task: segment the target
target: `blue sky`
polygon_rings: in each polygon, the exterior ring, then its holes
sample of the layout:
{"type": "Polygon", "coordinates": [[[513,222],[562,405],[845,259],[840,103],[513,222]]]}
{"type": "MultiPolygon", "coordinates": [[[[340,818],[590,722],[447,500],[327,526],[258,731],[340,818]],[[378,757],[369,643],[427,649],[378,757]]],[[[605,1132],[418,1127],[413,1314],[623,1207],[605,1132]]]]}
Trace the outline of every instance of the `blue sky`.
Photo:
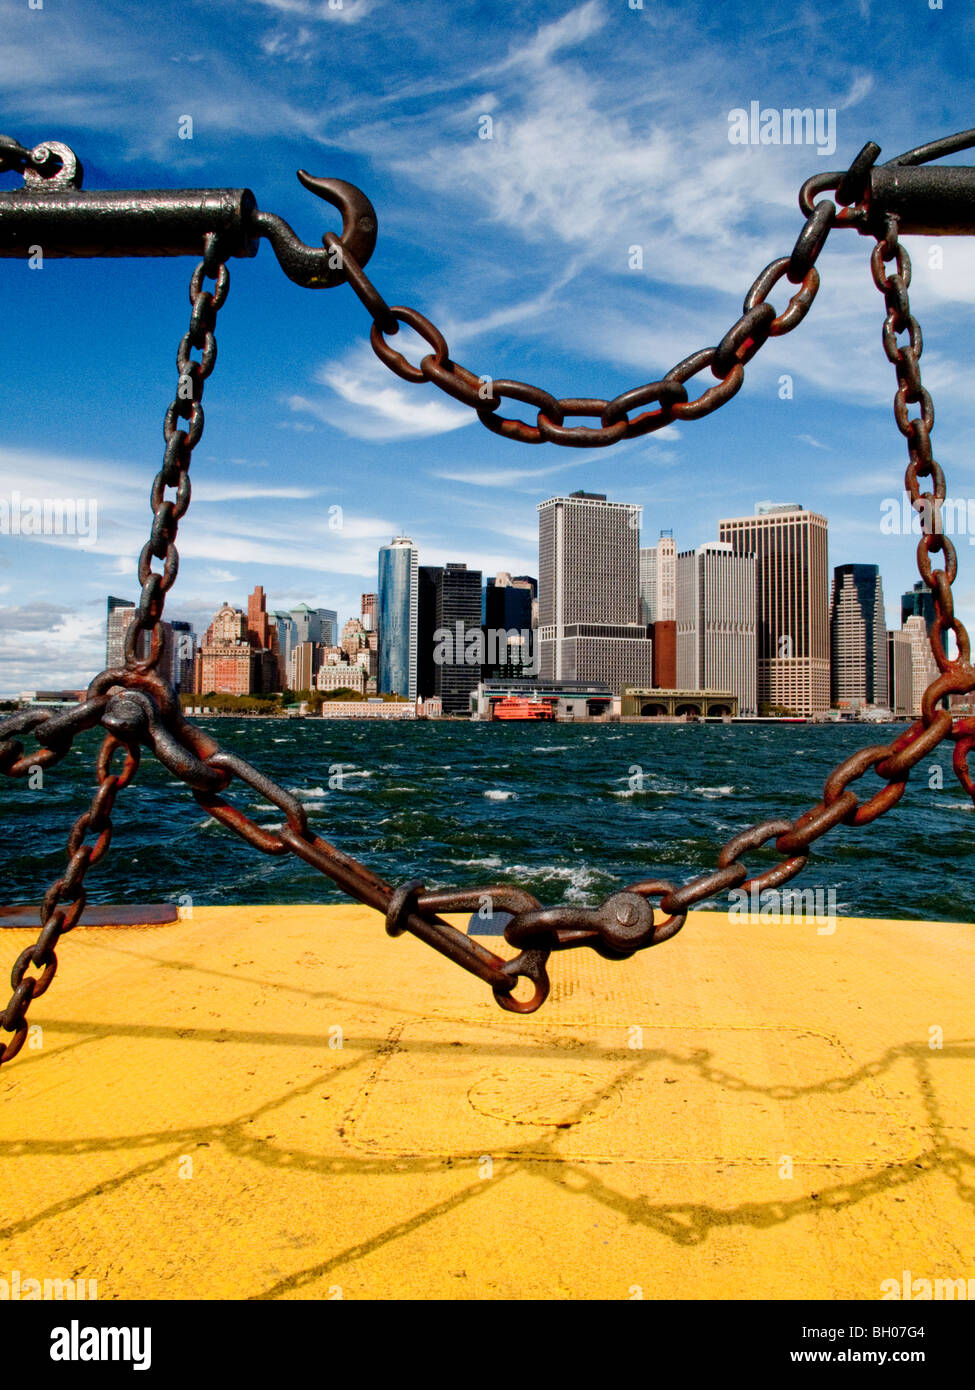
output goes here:
{"type": "MultiPolygon", "coordinates": [[[[761,267],[790,250],[801,223],[795,194],[807,175],[842,166],[872,137],[889,156],[973,123],[971,54],[975,14],[958,0],[800,4],[587,0],[579,4],[393,0],[224,0],[98,4],[2,0],[2,131],[27,144],[62,139],[83,159],[87,188],[246,186],[314,245],[338,218],[296,182],[297,167],[360,184],[378,208],[379,245],[368,270],[390,303],[412,305],[440,324],[455,358],[479,374],[533,381],[557,395],[611,396],[658,376],[690,352],[719,341],[761,267]],[[824,159],[814,146],[732,145],[728,112],[750,104],[836,110],[837,152],[824,159]],[[182,116],[193,118],[193,139],[178,138],[182,116]],[[643,269],[629,267],[631,246],[643,247],[643,269]],[[494,138],[478,138],[490,114],[494,138]]],[[[718,518],[750,513],[757,499],[798,501],[830,518],[830,563],[879,563],[891,622],[899,622],[898,594],[914,580],[914,540],[881,532],[882,500],[901,494],[906,452],[892,421],[893,373],[881,350],[882,301],[870,279],[867,241],[837,230],[819,260],[823,289],[803,325],[761,351],[736,399],[718,414],[604,451],[521,446],[493,435],[432,386],[411,386],[388,372],[369,349],[367,316],[350,290],[304,291],[285,280],[266,242],[255,260],[231,262],[231,293],[218,323],[219,361],[205,391],[206,432],[192,462],[193,504],[180,529],[181,572],[166,612],[203,628],[224,599],[241,606],[256,582],[278,609],[305,601],[350,615],[375,581],[377,548],[402,529],[419,543],[422,564],[461,560],[486,571],[537,572],[536,502],[580,487],[644,506],[646,541],[671,526],[681,549],[716,538],[718,518]],[[793,377],[794,399],[780,400],[779,378],[793,377]],[[342,507],[342,529],[328,526],[333,506],[342,507]]],[[[0,412],[0,496],[96,498],[99,538],[0,536],[0,692],[85,684],[103,665],[105,595],[136,596],[135,561],[149,527],[148,488],[161,458],[161,420],[176,383],[175,349],[187,321],[190,258],[3,264],[4,386],[0,412]]],[[[954,498],[975,496],[974,340],[975,250],[968,239],[943,239],[941,269],[929,265],[929,241],[913,238],[912,305],[924,329],[923,374],[936,402],[935,450],[954,498]]],[[[975,549],[961,536],[958,608],[969,623],[975,614],[975,549]]]]}

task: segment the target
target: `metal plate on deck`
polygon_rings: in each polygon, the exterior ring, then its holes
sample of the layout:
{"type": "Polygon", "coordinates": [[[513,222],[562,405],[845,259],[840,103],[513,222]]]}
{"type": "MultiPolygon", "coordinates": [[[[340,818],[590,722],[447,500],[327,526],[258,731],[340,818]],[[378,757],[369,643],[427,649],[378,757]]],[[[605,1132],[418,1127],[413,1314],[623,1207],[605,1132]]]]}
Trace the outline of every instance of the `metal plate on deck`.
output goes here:
{"type": "MultiPolygon", "coordinates": [[[[134,926],[161,925],[177,921],[179,916],[178,908],[175,904],[164,903],[158,904],[89,905],[83,910],[78,926],[134,926]]],[[[40,905],[25,905],[0,907],[0,928],[40,928],[40,905]]]]}

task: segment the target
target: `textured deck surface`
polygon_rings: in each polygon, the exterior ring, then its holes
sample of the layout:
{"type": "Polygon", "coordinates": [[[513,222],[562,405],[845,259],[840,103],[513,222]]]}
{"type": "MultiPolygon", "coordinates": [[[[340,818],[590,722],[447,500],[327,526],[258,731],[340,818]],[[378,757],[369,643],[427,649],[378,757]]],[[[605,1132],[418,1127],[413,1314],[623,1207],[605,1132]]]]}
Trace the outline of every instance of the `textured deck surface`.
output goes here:
{"type": "MultiPolygon", "coordinates": [[[[581,950],[551,957],[552,998],[529,1017],[501,1013],[486,987],[408,936],[390,941],[377,914],[358,907],[198,908],[191,920],[150,928],[81,928],[61,944],[59,977],[30,1014],[43,1030],[0,1077],[0,1276],[97,1279],[99,1299],[120,1298],[658,1298],[880,1298],[883,1279],[975,1277],[975,926],[841,920],[830,936],[810,924],[730,926],[726,915],[694,913],[677,939],[620,964],[581,950]]],[[[2,930],[0,948],[11,963],[33,933],[2,930]]]]}

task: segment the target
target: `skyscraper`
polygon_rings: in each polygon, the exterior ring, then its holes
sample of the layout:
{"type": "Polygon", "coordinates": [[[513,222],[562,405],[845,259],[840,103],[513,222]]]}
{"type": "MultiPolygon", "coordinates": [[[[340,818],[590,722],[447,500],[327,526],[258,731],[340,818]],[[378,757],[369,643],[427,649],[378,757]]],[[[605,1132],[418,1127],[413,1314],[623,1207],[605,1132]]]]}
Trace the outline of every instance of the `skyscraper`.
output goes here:
{"type": "Polygon", "coordinates": [[[826,518],[794,504],[759,503],[754,516],[719,521],[719,540],[730,543],[737,555],[754,555],[757,562],[758,600],[758,703],[789,708],[806,717],[828,711],[830,700],[829,652],[829,599],[826,518]]]}
{"type": "Polygon", "coordinates": [[[465,563],[447,563],[437,574],[435,585],[435,622],[445,659],[438,659],[435,647],[434,695],[440,697],[444,714],[464,715],[470,713],[470,696],[481,678],[480,642],[474,648],[475,661],[468,661],[467,641],[470,633],[479,637],[481,629],[481,571],[468,569],[465,563]]]}
{"type": "Polygon", "coordinates": [[[508,572],[499,572],[495,577],[487,579],[484,592],[485,664],[483,670],[484,678],[524,678],[533,674],[535,653],[532,649],[534,640],[532,617],[533,591],[537,589],[537,582],[526,575],[513,580],[508,572]]]}
{"type": "Polygon", "coordinates": [[[313,609],[306,604],[301,604],[290,611],[290,616],[296,626],[294,641],[298,643],[311,642],[327,646],[337,645],[338,635],[337,611],[320,608],[313,609]]]}
{"type": "Polygon", "coordinates": [[[436,694],[436,673],[434,660],[435,640],[434,636],[437,626],[437,582],[442,573],[442,566],[418,566],[417,637],[417,695],[426,699],[436,694]]]}
{"type": "Polygon", "coordinates": [[[672,530],[662,530],[656,547],[639,549],[639,564],[640,621],[648,625],[661,621],[676,621],[676,570],[677,552],[672,530]]]}
{"type": "Polygon", "coordinates": [[[397,693],[415,700],[417,693],[418,590],[418,551],[409,537],[399,536],[379,550],[377,616],[380,634],[378,690],[382,693],[397,693]]]}
{"type": "Polygon", "coordinates": [[[912,701],[911,716],[916,717],[922,713],[922,700],[925,690],[940,673],[930,645],[929,636],[925,620],[921,613],[909,616],[904,622],[902,630],[907,634],[911,642],[912,662],[912,701]]]}
{"type": "Polygon", "coordinates": [[[845,564],[834,569],[830,618],[831,660],[831,698],[833,705],[857,708],[868,705],[886,707],[889,703],[888,656],[882,583],[878,566],[865,564],[845,564]]]}
{"type": "Polygon", "coordinates": [[[254,688],[259,691],[270,692],[283,689],[286,679],[286,670],[281,661],[276,621],[267,614],[264,590],[258,584],[248,598],[247,621],[247,634],[250,644],[258,654],[254,688]]]}
{"type": "Polygon", "coordinates": [[[282,684],[288,684],[291,653],[297,641],[297,626],[289,613],[277,611],[271,614],[271,620],[274,625],[277,635],[279,666],[282,677],[282,684]]]}
{"type": "Polygon", "coordinates": [[[678,555],[676,566],[676,637],[677,647],[676,686],[681,689],[721,690],[737,695],[740,714],[754,714],[757,710],[757,575],[755,556],[735,554],[731,543],[709,543],[678,555]]]}
{"type": "Polygon", "coordinates": [[[111,669],[124,665],[125,634],[135,614],[136,608],[132,602],[108,595],[107,602],[106,631],[106,668],[111,669]]]}
{"type": "Polygon", "coordinates": [[[887,634],[888,648],[888,705],[896,717],[913,717],[914,704],[913,693],[913,647],[910,633],[906,631],[889,630],[887,634]]]}
{"type": "Polygon", "coordinates": [[[169,682],[177,692],[192,692],[195,649],[195,634],[190,622],[175,620],[167,625],[170,630],[168,636],[169,682]]]}
{"type": "Polygon", "coordinates": [[[378,595],[373,593],[364,593],[361,597],[361,617],[363,625],[366,631],[376,631],[377,624],[378,595]]]}
{"type": "Polygon", "coordinates": [[[914,585],[912,590],[902,594],[901,611],[901,618],[902,626],[906,623],[907,619],[913,616],[920,616],[924,618],[929,636],[936,619],[936,614],[933,594],[924,581],[918,580],[914,585]]]}
{"type": "Polygon", "coordinates": [[[652,678],[652,645],[639,618],[639,538],[640,506],[607,501],[605,495],[577,492],[567,497],[553,497],[539,505],[539,622],[540,676],[544,681],[578,680],[608,683],[616,695],[624,685],[647,686],[652,678]]]}
{"type": "MultiPolygon", "coordinates": [[[[127,630],[137,611],[137,605],[130,601],[121,599],[114,596],[108,596],[107,601],[106,628],[106,669],[114,669],[125,665],[125,641],[127,630]]],[[[151,638],[148,632],[143,632],[138,639],[137,654],[141,660],[149,654],[151,638]]],[[[165,643],[172,640],[167,631],[168,624],[162,623],[165,654],[165,643]]],[[[166,662],[162,658],[161,674],[166,674],[166,662]]]]}

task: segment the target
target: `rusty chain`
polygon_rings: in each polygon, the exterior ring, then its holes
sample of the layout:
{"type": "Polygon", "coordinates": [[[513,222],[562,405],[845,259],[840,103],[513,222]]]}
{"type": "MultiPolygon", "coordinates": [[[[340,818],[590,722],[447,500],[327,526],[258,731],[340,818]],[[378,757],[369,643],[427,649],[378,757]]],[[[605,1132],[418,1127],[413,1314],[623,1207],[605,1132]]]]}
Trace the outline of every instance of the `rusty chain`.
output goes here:
{"type": "MultiPolygon", "coordinates": [[[[57,967],[55,944],[78,923],[85,901],[83,875],[108,849],[114,796],[134,775],[144,744],[211,816],[266,854],[295,854],[360,901],[384,913],[389,935],[410,932],[490,985],[501,1007],[527,1013],[543,1004],[549,989],[547,962],[552,951],[588,946],[616,961],[677,935],[692,907],[732,888],[755,893],[787,883],[806,866],[812,844],[839,823],[862,827],[885,813],[902,798],[911,769],[949,735],[955,742],[953,765],[959,780],[975,801],[975,778],[967,762],[975,744],[975,718],[957,719],[939,705],[946,696],[975,690],[968,633],[954,612],[952,586],[957,570],[956,550],[940,526],[946,480],[930,449],[935,410],[920,375],[921,331],[908,302],[911,266],[893,215],[878,229],[870,217],[868,175],[880,147],[866,145],[844,175],[817,175],[802,187],[799,204],[807,219],[790,256],[769,263],[745,296],[742,314],[717,345],[686,357],[660,379],[608,400],[555,397],[526,383],[480,377],[450,360],[447,344],[431,321],[406,306],[388,306],[349,249],[349,241],[328,233],[322,240],[373,319],[371,342],[382,362],[408,382],[428,381],[474,409],[488,429],[521,442],[596,448],[657,430],[674,420],[700,418],[730,400],[742,385],[745,365],[770,337],[791,331],[807,313],[820,285],[815,263],[833,225],[849,225],[877,237],[870,268],[887,307],[882,343],[898,377],[893,415],[910,453],[905,482],[912,503],[926,518],[918,548],[919,573],[933,595],[936,617],[930,640],[940,673],[923,695],[921,717],[890,743],[857,750],[831,773],[819,802],[794,820],[770,819],[736,834],[719,850],[716,868],[679,886],[663,880],[639,880],[595,907],[545,906],[517,885],[429,890],[418,879],[394,887],[310,830],[305,809],[296,798],[184,718],[177,697],[156,671],[163,642],[159,621],[177,570],[176,532],[190,501],[189,463],[203,428],[202,389],[217,357],[213,326],[230,280],[212,233],[190,283],[192,318],[178,351],[179,389],[165,416],[165,461],[152,486],[153,527],[139,561],[140,605],[126,636],[125,666],[100,673],[77,708],[59,714],[29,709],[0,722],[0,771],[14,777],[61,760],[79,731],[100,724],[107,732],[97,763],[98,791],[68,837],[68,867],[44,897],[40,936],[19,956],[12,973],[13,996],[0,1021],[13,1036],[0,1055],[0,1065],[18,1053],[27,1035],[26,1007],[49,987],[57,967]],[[506,960],[443,920],[442,913],[479,911],[485,904],[510,916],[503,935],[519,954],[506,960]],[[224,796],[235,778],[285,815],[275,829],[260,826],[224,796]],[[415,367],[387,343],[403,323],[417,331],[433,350],[415,367]],[[536,425],[496,415],[503,398],[526,402],[538,410],[536,425]],[[751,875],[741,857],[772,843],[780,861],[751,875]],[[766,298],[783,278],[798,287],[779,315],[766,298]],[[709,367],[717,383],[689,401],[685,383],[709,367]],[[861,802],[853,785],[872,770],[884,784],[861,802]],[[565,417],[597,416],[600,425],[565,427],[565,417]],[[16,736],[30,733],[40,748],[29,756],[16,736]],[[117,751],[127,754],[121,774],[110,771],[117,751]],[[528,999],[513,993],[522,978],[533,987],[528,999]],[[944,640],[952,633],[958,650],[949,658],[944,640]],[[814,199],[829,189],[842,205],[814,199]],[[933,569],[931,556],[943,553],[944,569],[933,569]],[[205,275],[216,281],[213,293],[202,288],[205,275]],[[648,405],[657,407],[631,418],[629,411],[648,405]],[[83,843],[89,830],[99,836],[94,846],[83,843]]],[[[0,138],[0,168],[23,168],[32,152],[0,138]]]]}
{"type": "MultiPolygon", "coordinates": [[[[556,398],[542,388],[519,381],[480,376],[450,359],[448,344],[439,329],[417,310],[400,305],[390,307],[338,236],[329,232],[322,240],[344,270],[349,284],[373,319],[370,336],[373,351],[389,369],[410,383],[430,382],[453,398],[474,409],[483,425],[501,436],[530,444],[553,443],[568,447],[604,447],[659,430],[678,420],[700,419],[727,403],[743,386],[745,366],[769,338],[791,332],[808,313],[821,283],[815,264],[835,223],[851,224],[855,216],[826,199],[807,209],[807,220],[790,254],[770,263],[755,280],[745,297],[742,314],[717,345],[696,351],[671,368],[661,379],[630,389],[609,401],[596,398],[556,398]],[[401,323],[414,330],[433,350],[414,366],[386,340],[397,333],[401,323]],[[522,402],[538,410],[535,425],[496,414],[505,398],[522,402]],[[780,314],[766,298],[783,278],[798,287],[780,314]],[[688,399],[686,383],[708,368],[717,381],[693,400],[688,399]],[[566,417],[597,416],[599,426],[565,426],[566,417]],[[657,407],[631,417],[629,412],[649,404],[657,407]]],[[[870,145],[860,152],[845,179],[861,176],[868,155],[877,147],[870,145]]]]}
{"type": "MultiPolygon", "coordinates": [[[[151,486],[152,528],[139,560],[140,603],[125,636],[125,668],[104,671],[92,684],[85,702],[59,715],[30,709],[0,724],[0,770],[10,776],[24,776],[59,761],[69,750],[76,733],[100,723],[107,731],[96,764],[98,786],[88,810],[75,823],[67,839],[67,869],[49,888],[42,902],[39,938],[17,958],[11,976],[12,996],[0,1020],[0,1027],[14,1035],[0,1052],[0,1066],[18,1053],[28,1034],[26,1015],[30,1001],[47,991],[57,969],[56,947],[61,936],[76,927],[86,904],[84,875],[107,851],[112,832],[110,816],[117,794],[134,776],[141,755],[138,736],[147,725],[146,705],[153,701],[136,688],[152,690],[160,708],[172,716],[178,704],[172,691],[155,673],[164,645],[164,631],[159,625],[167,593],[177,577],[176,530],[190,502],[189,466],[204,425],[201,394],[216,361],[215,321],[229,290],[229,270],[220,259],[216,236],[206,237],[203,260],[195,267],[190,283],[191,320],[177,350],[178,386],[164,419],[165,459],[151,486]],[[14,736],[31,731],[41,747],[29,756],[14,736]],[[127,755],[121,774],[111,773],[111,763],[119,748],[127,755]],[[88,831],[99,833],[94,846],[83,843],[88,831]],[[152,570],[153,558],[163,561],[162,574],[152,570]],[[212,292],[203,287],[206,276],[216,283],[212,292]],[[39,976],[27,975],[29,965],[42,972],[39,976]],[[166,489],[175,491],[175,499],[166,498],[166,489]]],[[[23,167],[30,159],[30,152],[0,141],[0,168],[6,159],[23,167]]]]}

